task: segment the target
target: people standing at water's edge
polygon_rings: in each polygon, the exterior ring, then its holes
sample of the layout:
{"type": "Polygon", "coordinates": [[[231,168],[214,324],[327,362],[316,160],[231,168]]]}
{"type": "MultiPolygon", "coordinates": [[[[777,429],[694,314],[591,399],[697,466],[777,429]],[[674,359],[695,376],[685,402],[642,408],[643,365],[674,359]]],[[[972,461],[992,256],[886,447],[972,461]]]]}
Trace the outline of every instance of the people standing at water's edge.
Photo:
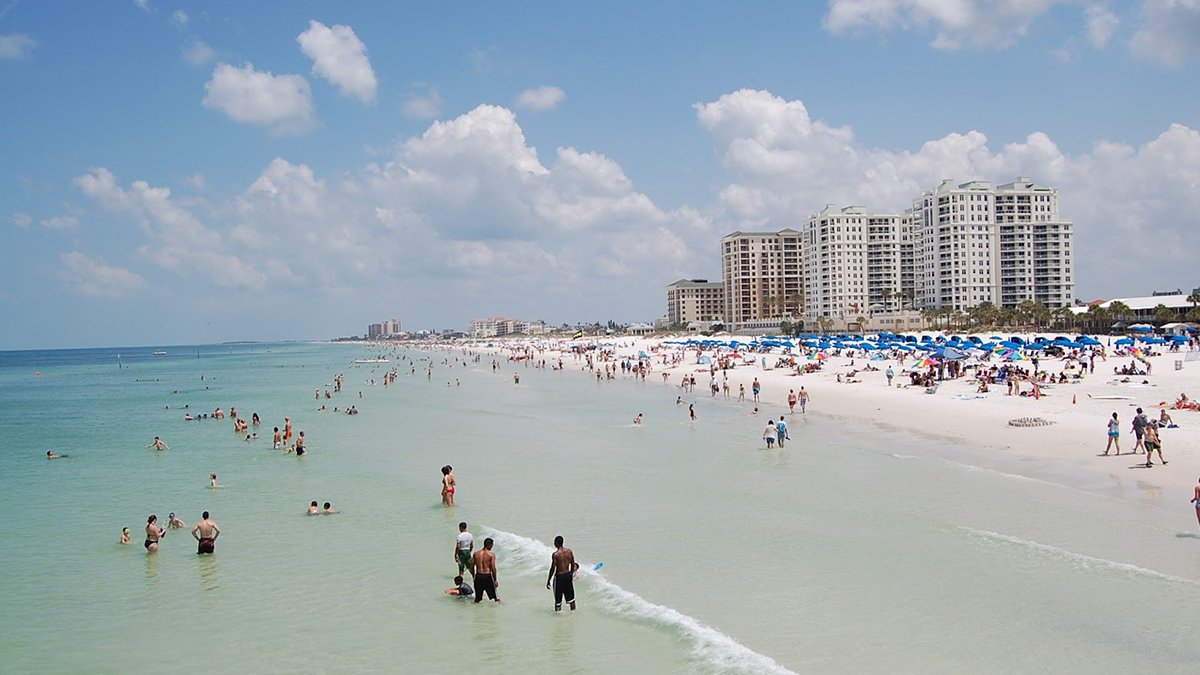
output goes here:
{"type": "Polygon", "coordinates": [[[780,448],[783,448],[788,437],[788,428],[784,417],[782,414],[776,424],[777,441],[780,448]]]}
{"type": "Polygon", "coordinates": [[[442,482],[442,489],[441,493],[444,506],[455,506],[456,479],[453,474],[453,470],[451,465],[444,465],[441,470],[443,475],[442,482]]]}
{"type": "Polygon", "coordinates": [[[208,511],[202,512],[202,520],[193,527],[191,533],[198,543],[197,554],[210,554],[214,553],[216,540],[222,532],[215,522],[210,519],[210,515],[208,511]]]}
{"type": "Polygon", "coordinates": [[[494,601],[500,602],[496,591],[499,585],[496,558],[492,550],[494,542],[491,537],[484,539],[483,549],[474,553],[471,564],[471,571],[475,584],[475,602],[479,603],[486,594],[494,601]]]}
{"type": "Polygon", "coordinates": [[[166,530],[158,526],[157,521],[157,516],[153,514],[148,517],[147,525],[145,529],[146,533],[146,538],[144,542],[144,547],[148,552],[153,553],[157,552],[159,548],[159,541],[166,536],[166,530]]]}
{"type": "Polygon", "coordinates": [[[459,523],[459,533],[456,538],[454,553],[454,559],[458,566],[459,574],[470,568],[474,546],[473,535],[467,531],[467,523],[464,521],[459,523]]]}
{"type": "Polygon", "coordinates": [[[555,611],[560,611],[564,598],[573,612],[576,608],[575,595],[573,585],[573,580],[579,566],[575,561],[572,550],[563,546],[564,538],[560,535],[554,538],[555,551],[552,556],[546,588],[551,589],[551,581],[554,585],[555,611]]]}

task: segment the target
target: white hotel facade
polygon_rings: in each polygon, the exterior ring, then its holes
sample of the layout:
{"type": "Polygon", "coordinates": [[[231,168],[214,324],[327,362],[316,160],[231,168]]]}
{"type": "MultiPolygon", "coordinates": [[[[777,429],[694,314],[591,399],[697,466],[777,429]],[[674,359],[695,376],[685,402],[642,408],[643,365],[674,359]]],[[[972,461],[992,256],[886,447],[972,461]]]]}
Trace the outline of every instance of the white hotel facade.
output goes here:
{"type": "Polygon", "coordinates": [[[958,183],[948,180],[915,198],[904,213],[872,213],[857,205],[838,209],[831,205],[812,215],[800,228],[769,232],[734,232],[721,239],[724,320],[734,328],[802,318],[810,330],[822,319],[838,330],[865,317],[874,328],[912,329],[916,309],[947,308],[963,311],[987,301],[998,307],[1013,307],[1026,300],[1041,302],[1052,309],[1074,304],[1074,224],[1060,217],[1058,191],[1021,177],[999,186],[983,181],[958,183]]]}

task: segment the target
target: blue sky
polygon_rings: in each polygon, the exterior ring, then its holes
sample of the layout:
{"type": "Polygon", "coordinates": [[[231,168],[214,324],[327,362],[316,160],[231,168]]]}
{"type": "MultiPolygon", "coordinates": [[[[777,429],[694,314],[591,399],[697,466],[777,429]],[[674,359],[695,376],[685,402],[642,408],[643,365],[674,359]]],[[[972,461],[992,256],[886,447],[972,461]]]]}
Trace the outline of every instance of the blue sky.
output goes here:
{"type": "Polygon", "coordinates": [[[471,317],[505,315],[551,322],[648,320],[665,312],[665,285],[681,276],[719,278],[718,239],[730,230],[793,227],[827,202],[893,212],[944,178],[1006,182],[1022,174],[1060,189],[1062,216],[1077,222],[1078,296],[1089,299],[1200,285],[1193,271],[1200,206],[1200,0],[1092,1],[846,0],[794,3],[500,3],[137,2],[73,3],[13,1],[0,5],[0,307],[0,348],[180,343],[246,339],[310,339],[362,333],[369,322],[398,316],[406,328],[462,328],[471,317]]]}

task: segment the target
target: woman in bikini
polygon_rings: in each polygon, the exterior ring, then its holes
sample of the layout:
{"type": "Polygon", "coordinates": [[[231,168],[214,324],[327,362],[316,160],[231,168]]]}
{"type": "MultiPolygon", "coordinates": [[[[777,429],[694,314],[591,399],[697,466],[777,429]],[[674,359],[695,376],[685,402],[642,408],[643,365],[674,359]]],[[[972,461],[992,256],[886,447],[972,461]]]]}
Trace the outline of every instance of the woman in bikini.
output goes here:
{"type": "Polygon", "coordinates": [[[442,498],[444,506],[455,506],[454,497],[456,489],[456,481],[453,472],[452,466],[446,464],[441,470],[443,475],[442,484],[442,498]]]}

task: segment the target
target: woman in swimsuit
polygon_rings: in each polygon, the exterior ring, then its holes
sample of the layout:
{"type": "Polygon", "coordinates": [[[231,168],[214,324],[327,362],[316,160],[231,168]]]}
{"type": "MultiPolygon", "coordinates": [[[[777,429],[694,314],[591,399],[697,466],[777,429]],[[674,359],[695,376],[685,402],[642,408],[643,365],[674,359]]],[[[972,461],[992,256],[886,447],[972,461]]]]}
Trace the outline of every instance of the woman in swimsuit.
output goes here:
{"type": "Polygon", "coordinates": [[[166,531],[157,525],[157,516],[152,514],[148,517],[148,521],[145,529],[146,533],[146,538],[144,542],[144,547],[148,552],[153,553],[157,552],[159,547],[159,540],[166,535],[166,531]]]}
{"type": "Polygon", "coordinates": [[[453,472],[452,466],[446,464],[441,470],[443,474],[442,485],[442,497],[444,506],[454,506],[454,498],[456,482],[453,472]]]}
{"type": "Polygon", "coordinates": [[[1120,429],[1117,412],[1113,412],[1111,418],[1108,423],[1108,442],[1103,455],[1108,455],[1111,448],[1115,445],[1117,451],[1116,455],[1120,455],[1119,439],[1120,429]]]}

